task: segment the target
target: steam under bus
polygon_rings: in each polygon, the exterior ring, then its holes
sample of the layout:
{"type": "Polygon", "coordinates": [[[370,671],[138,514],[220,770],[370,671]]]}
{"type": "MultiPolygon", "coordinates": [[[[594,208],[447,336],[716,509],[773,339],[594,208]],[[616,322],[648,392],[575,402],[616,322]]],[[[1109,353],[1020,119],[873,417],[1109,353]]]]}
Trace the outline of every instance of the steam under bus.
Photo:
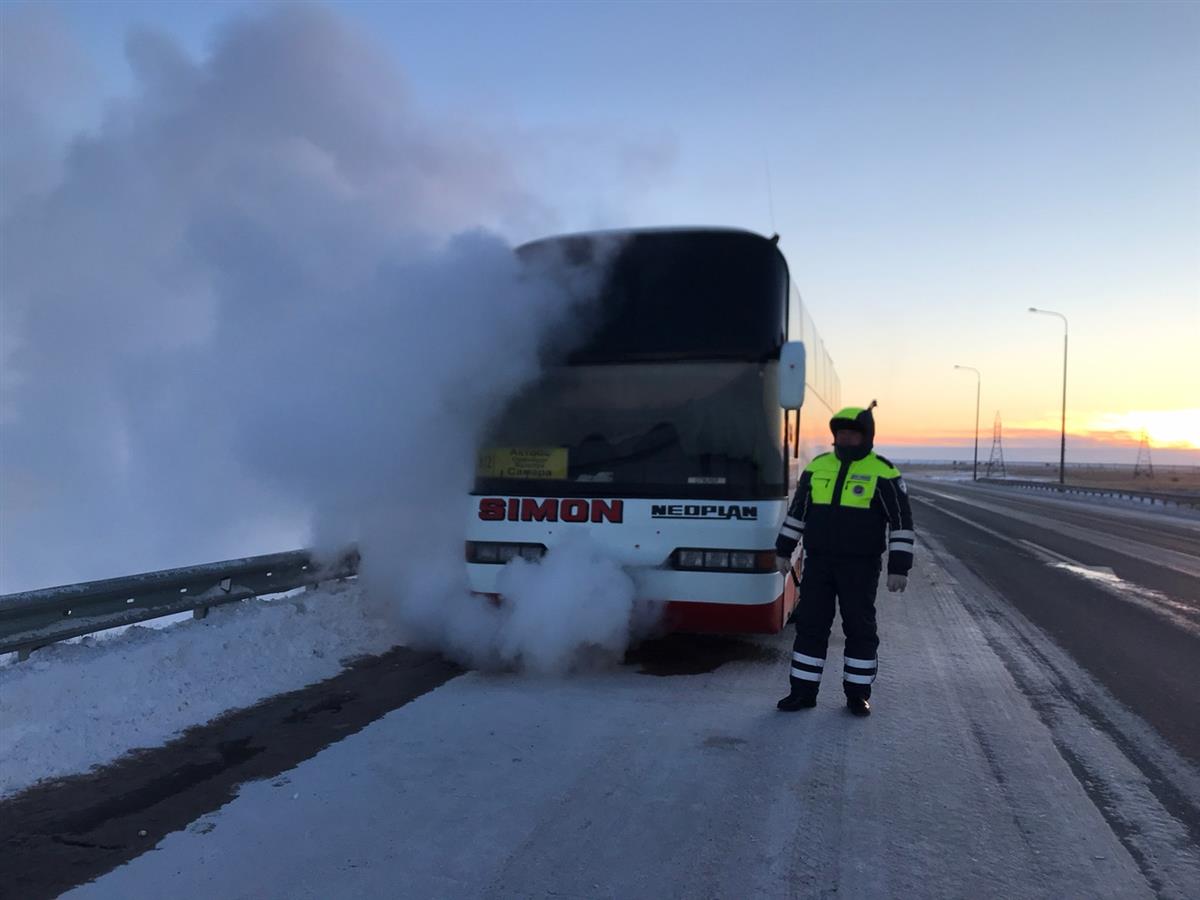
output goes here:
{"type": "Polygon", "coordinates": [[[609,232],[548,238],[518,249],[523,256],[554,253],[576,266],[594,267],[598,291],[586,340],[511,401],[493,425],[481,451],[472,500],[467,549],[469,576],[474,591],[494,595],[501,566],[515,556],[534,559],[580,529],[625,566],[642,598],[666,603],[667,626],[684,631],[773,633],[780,631],[795,601],[794,585],[774,569],[774,541],[800,470],[816,449],[829,443],[825,424],[840,403],[837,375],[790,279],[787,263],[774,240],[742,230],[689,228],[609,232]]]}

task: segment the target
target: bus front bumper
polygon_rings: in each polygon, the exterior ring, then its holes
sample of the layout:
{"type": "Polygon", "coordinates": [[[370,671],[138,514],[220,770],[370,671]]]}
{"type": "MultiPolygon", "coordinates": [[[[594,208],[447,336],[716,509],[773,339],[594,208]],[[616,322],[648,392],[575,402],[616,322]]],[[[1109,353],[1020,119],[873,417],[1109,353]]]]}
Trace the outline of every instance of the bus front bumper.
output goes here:
{"type": "MultiPolygon", "coordinates": [[[[702,633],[779,633],[796,602],[796,589],[792,580],[774,573],[697,572],[630,567],[625,569],[634,581],[637,599],[664,605],[664,626],[671,631],[702,633]]],[[[467,565],[472,591],[496,601],[499,597],[497,583],[501,565],[467,565]]]]}

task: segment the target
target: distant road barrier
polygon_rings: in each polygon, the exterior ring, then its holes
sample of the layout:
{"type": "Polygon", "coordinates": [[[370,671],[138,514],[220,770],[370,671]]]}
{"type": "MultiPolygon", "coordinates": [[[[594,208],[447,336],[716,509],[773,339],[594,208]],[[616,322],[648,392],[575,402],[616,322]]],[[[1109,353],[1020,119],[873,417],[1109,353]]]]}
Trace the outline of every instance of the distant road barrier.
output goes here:
{"type": "Polygon", "coordinates": [[[1136,500],[1153,504],[1185,506],[1200,508],[1200,495],[1144,491],[1076,485],[1064,485],[1054,482],[993,478],[979,478],[978,483],[1070,494],[1102,496],[1136,500]]]}
{"type": "Polygon", "coordinates": [[[0,596],[0,653],[16,652],[24,660],[35,649],[74,637],[188,611],[200,619],[214,606],[314,585],[324,581],[345,579],[358,573],[358,551],[350,550],[333,564],[323,568],[314,561],[310,551],[300,550],[10,594],[0,596]]]}

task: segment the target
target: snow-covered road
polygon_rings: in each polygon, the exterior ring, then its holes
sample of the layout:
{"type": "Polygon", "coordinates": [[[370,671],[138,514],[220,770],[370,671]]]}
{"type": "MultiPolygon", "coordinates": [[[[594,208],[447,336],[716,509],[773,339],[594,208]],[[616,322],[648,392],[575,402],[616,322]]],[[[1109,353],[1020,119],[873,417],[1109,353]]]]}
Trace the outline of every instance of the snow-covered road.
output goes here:
{"type": "MultiPolygon", "coordinates": [[[[759,651],[701,674],[656,677],[630,666],[565,681],[466,674],[411,702],[277,778],[244,786],[236,800],[162,840],[153,850],[69,895],[81,897],[458,897],[462,896],[711,897],[1103,897],[1194,896],[1200,877],[1194,816],[1200,805],[1199,776],[1014,612],[946,558],[944,566],[925,555],[906,595],[879,595],[883,642],[875,715],[863,721],[845,714],[838,684],[826,684],[818,709],[788,715],[773,709],[786,684],[788,638],[762,639],[759,651]],[[1107,702],[1111,715],[1098,720],[1093,710],[1107,702]]],[[[830,653],[833,671],[841,649],[836,637],[830,653]]]]}
{"type": "Polygon", "coordinates": [[[148,625],[134,626],[114,635],[91,636],[38,650],[28,661],[0,666],[0,798],[17,793],[40,780],[68,776],[110,763],[137,748],[154,747],[231,709],[250,706],[270,696],[325,679],[343,670],[346,659],[385,652],[395,641],[395,631],[368,610],[356,584],[328,584],[318,590],[272,600],[254,600],[213,608],[206,619],[180,621],[162,630],[148,625]]]}

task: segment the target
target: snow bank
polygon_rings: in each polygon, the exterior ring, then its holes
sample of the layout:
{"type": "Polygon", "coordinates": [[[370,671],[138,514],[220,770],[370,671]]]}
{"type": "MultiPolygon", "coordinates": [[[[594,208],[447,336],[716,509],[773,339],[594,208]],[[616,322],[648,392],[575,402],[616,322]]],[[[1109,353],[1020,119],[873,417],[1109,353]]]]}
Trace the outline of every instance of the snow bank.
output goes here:
{"type": "Polygon", "coordinates": [[[350,657],[383,652],[396,643],[394,629],[369,611],[359,586],[349,583],[273,600],[257,600],[212,609],[207,619],[184,621],[165,629],[135,625],[116,637],[95,638],[44,648],[24,662],[0,668],[0,796],[14,793],[42,779],[77,773],[112,761],[133,749],[158,745],[191,726],[202,724],[229,710],[248,706],[277,693],[293,690],[336,674],[350,657]]]}

